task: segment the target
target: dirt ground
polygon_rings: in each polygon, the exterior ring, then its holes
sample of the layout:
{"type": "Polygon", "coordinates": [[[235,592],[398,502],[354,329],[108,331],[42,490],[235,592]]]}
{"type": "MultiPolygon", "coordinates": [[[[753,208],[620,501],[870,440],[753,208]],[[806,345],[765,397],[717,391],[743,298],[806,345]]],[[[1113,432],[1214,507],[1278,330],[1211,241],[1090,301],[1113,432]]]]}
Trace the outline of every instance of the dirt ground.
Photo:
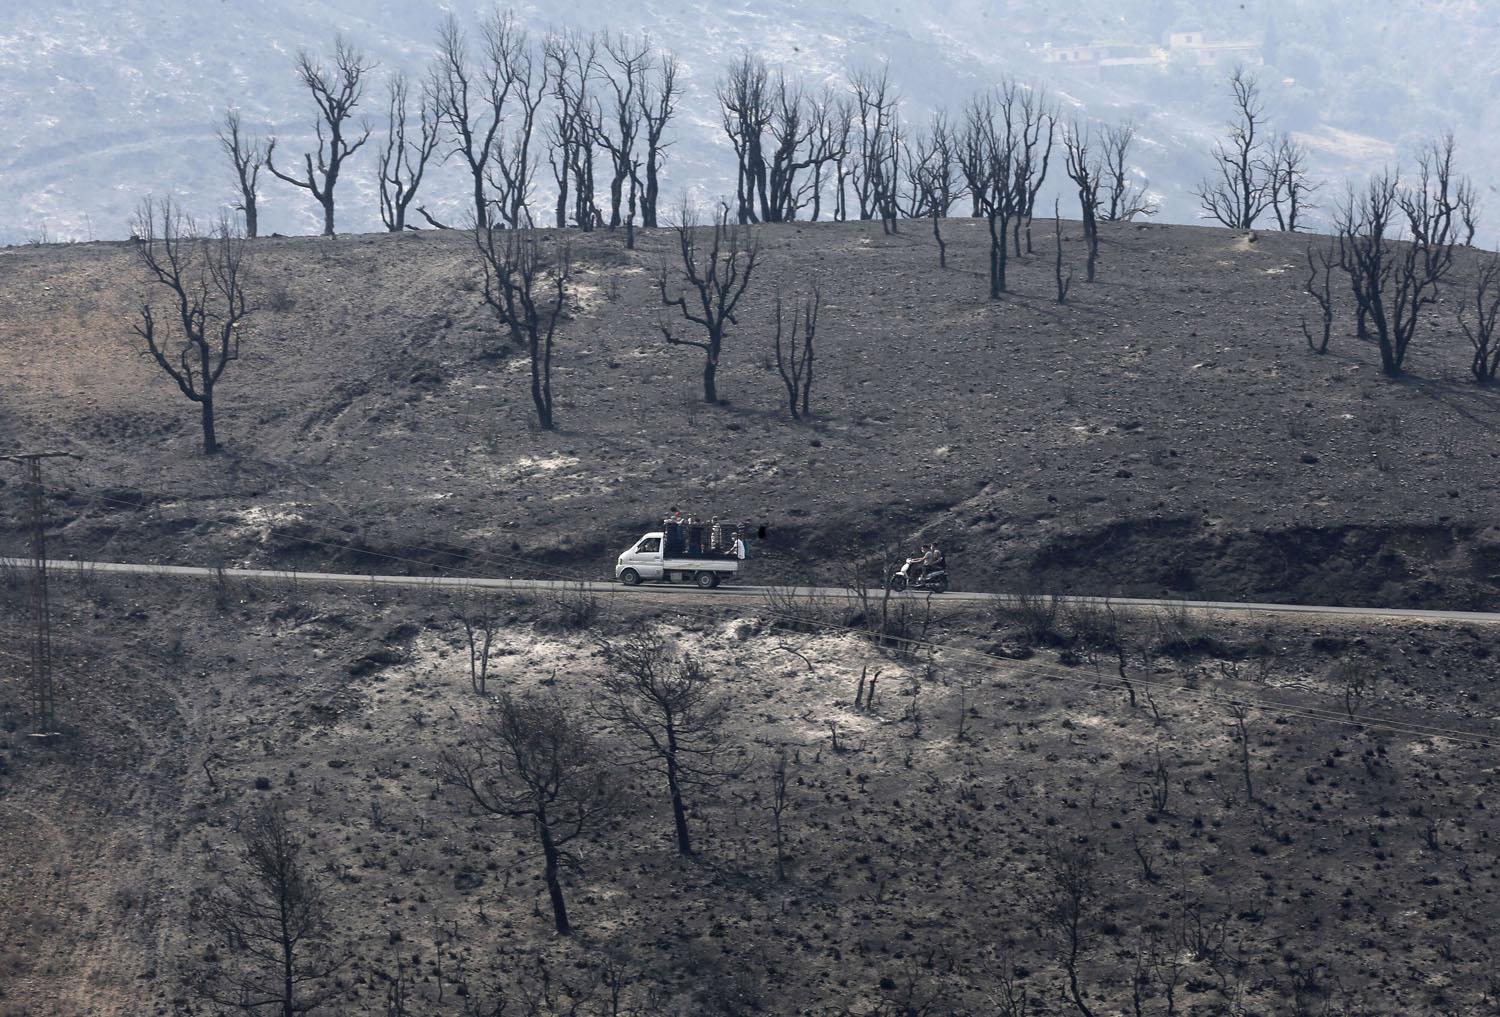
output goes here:
{"type": "MultiPolygon", "coordinates": [[[[765,581],[836,582],[850,556],[933,537],[945,545],[960,589],[1061,589],[1082,593],[1478,608],[1500,605],[1500,530],[1496,524],[1497,396],[1466,381],[1467,351],[1447,301],[1426,314],[1403,381],[1381,377],[1375,351],[1351,338],[1352,315],[1342,307],[1328,356],[1310,354],[1300,333],[1304,238],[1149,223],[1105,225],[1099,283],[1076,282],[1066,306],[1053,301],[1050,224],[1036,224],[1037,255],[1011,263],[1012,294],[985,300],[983,223],[947,222],[950,269],[939,270],[927,227],[911,223],[889,238],[871,223],[758,226],[762,262],[725,349],[718,407],[699,402],[699,352],[663,344],[653,274],[674,243],[669,231],[644,231],[634,252],[617,235],[568,235],[579,276],[556,356],[557,434],[530,428],[525,359],[505,344],[481,302],[468,240],[457,234],[265,239],[254,244],[256,312],[219,391],[221,458],[199,456],[196,411],[132,345],[131,317],[145,289],[128,243],[0,250],[0,445],[65,447],[87,458],[51,468],[57,553],[133,560],[267,562],[334,568],[454,568],[528,575],[546,566],[571,575],[607,576],[615,553],[673,504],[769,527],[752,570],[765,581]],[[810,426],[790,422],[768,348],[771,300],[778,280],[790,296],[816,275],[824,288],[810,426]]],[[[0,488],[0,537],[17,544],[16,501],[0,488]]],[[[1081,275],[1079,229],[1065,222],[1067,260],[1081,275]]]]}
{"type": "MultiPolygon", "coordinates": [[[[581,710],[604,669],[598,641],[654,625],[707,665],[733,703],[728,738],[738,777],[689,799],[699,856],[678,858],[659,779],[628,766],[616,732],[597,731],[626,785],[625,804],[565,879],[577,935],[552,935],[530,828],[475,814],[439,778],[437,757],[485,707],[471,688],[456,600],[435,594],[83,576],[55,580],[64,738],[39,746],[16,728],[18,686],[0,686],[0,868],[0,1014],[69,1017],[208,1012],[183,987],[183,972],[206,955],[234,956],[191,917],[190,898],[236,869],[240,821],[260,802],[283,801],[305,842],[304,859],[332,899],[337,941],[352,954],[330,1013],[382,1013],[400,961],[413,1014],[489,1013],[499,999],[550,991],[556,1013],[607,1014],[603,964],[624,972],[623,1014],[997,1014],[1006,977],[1045,1014],[1067,1013],[1061,948],[1042,917],[1055,894],[1049,850],[1085,859],[1093,875],[1083,914],[1082,993],[1097,1014],[1129,1013],[1138,958],[1154,956],[1177,972],[1172,1006],[1181,1014],[1480,1014],[1500,1012],[1495,945],[1500,834],[1493,735],[1500,720],[1496,627],[1141,616],[1126,619],[1136,706],[1114,682],[1115,661],[1085,652],[1066,611],[1042,627],[1022,613],[939,612],[925,632],[945,650],[913,656],[878,649],[824,605],[719,606],[505,599],[490,689],[553,688],[581,710]],[[787,880],[776,880],[767,766],[779,748],[791,753],[787,880]],[[1226,695],[1258,704],[1246,714],[1250,791],[1226,695]],[[873,707],[854,706],[862,673],[878,673],[873,707]],[[1364,676],[1359,697],[1347,698],[1349,667],[1364,676]],[[1453,731],[1452,737],[1412,733],[1416,723],[1453,731]],[[1167,798],[1152,802],[1159,761],[1167,798]]],[[[5,668],[22,665],[15,576],[2,585],[5,668]]],[[[1161,980],[1145,982],[1146,1013],[1168,1013],[1161,980]]]]}

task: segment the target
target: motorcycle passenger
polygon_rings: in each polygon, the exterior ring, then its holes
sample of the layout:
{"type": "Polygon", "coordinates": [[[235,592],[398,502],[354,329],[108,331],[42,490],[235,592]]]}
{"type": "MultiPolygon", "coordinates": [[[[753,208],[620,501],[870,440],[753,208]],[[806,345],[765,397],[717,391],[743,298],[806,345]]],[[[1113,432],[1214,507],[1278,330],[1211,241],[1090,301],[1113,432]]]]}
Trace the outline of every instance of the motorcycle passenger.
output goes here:
{"type": "Polygon", "coordinates": [[[935,575],[942,572],[946,572],[946,559],[944,553],[935,545],[931,545],[931,552],[934,557],[933,561],[924,574],[924,579],[926,575],[935,575]]]}

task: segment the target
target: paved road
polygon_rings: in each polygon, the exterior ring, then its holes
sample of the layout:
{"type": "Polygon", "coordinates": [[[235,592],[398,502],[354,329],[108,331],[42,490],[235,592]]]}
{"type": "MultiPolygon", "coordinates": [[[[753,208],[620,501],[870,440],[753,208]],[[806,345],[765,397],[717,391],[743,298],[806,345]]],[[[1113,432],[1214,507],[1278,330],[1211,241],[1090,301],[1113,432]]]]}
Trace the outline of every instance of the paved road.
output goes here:
{"type": "MultiPolygon", "coordinates": [[[[628,596],[657,595],[706,600],[717,598],[761,599],[774,589],[780,594],[841,600],[853,599],[855,595],[846,588],[727,585],[706,591],[687,584],[649,584],[630,588],[616,582],[598,582],[456,577],[429,577],[230,568],[222,570],[227,579],[342,585],[382,585],[413,588],[544,591],[577,591],[628,596]]],[[[1116,607],[1147,609],[1168,607],[1199,612],[1340,616],[1489,624],[1500,624],[1500,613],[1259,603],[1060,596],[1063,604],[1108,603],[1116,607]]],[[[214,578],[220,571],[211,568],[147,564],[52,560],[48,565],[49,571],[113,573],[177,577],[214,578]]],[[[1008,601],[1015,595],[953,591],[931,597],[935,604],[1008,601]]],[[[30,559],[0,558],[0,567],[29,567],[30,559]]],[[[899,593],[892,596],[926,598],[925,593],[899,593]]]]}

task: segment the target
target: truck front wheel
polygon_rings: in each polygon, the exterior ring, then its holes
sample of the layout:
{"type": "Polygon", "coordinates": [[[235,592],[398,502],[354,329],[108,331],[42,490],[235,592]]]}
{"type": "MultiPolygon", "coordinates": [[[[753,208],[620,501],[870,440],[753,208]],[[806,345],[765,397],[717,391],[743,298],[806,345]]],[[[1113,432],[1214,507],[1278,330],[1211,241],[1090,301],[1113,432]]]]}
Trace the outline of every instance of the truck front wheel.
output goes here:
{"type": "Polygon", "coordinates": [[[710,589],[716,587],[719,581],[717,573],[710,571],[699,571],[694,578],[697,586],[704,589],[710,589]]]}
{"type": "Polygon", "coordinates": [[[635,586],[640,584],[641,578],[638,572],[630,568],[622,570],[619,578],[624,585],[631,586],[635,586]]]}

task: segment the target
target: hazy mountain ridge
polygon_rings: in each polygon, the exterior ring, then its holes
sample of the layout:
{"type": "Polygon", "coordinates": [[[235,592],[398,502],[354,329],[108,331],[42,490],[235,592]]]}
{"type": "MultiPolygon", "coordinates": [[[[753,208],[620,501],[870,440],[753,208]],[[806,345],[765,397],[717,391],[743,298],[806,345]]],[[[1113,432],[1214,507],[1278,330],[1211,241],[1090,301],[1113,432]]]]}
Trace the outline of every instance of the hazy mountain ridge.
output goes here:
{"type": "MultiPolygon", "coordinates": [[[[1065,11],[1030,1],[992,4],[963,0],[873,4],[854,14],[841,3],[764,2],[725,13],[703,0],[654,0],[625,9],[588,0],[568,9],[572,25],[646,31],[683,61],[685,93],[666,185],[670,194],[691,186],[711,195],[729,189],[729,158],[718,125],[712,87],[726,62],[746,46],[815,80],[837,79],[847,67],[889,59],[914,124],[934,105],[959,106],[967,94],[1007,72],[1048,88],[1064,100],[1066,112],[1112,120],[1132,115],[1142,124],[1141,164],[1169,220],[1190,221],[1197,215],[1191,188],[1205,168],[1206,139],[1227,113],[1220,68],[1180,65],[1090,71],[1043,63],[1043,47],[1105,39],[1152,45],[1174,30],[1202,29],[1212,38],[1253,40],[1262,48],[1268,108],[1278,127],[1304,132],[1314,143],[1319,172],[1336,179],[1405,151],[1418,140],[1451,128],[1460,136],[1464,166],[1489,191],[1485,169],[1500,153],[1500,120],[1488,101],[1500,81],[1485,61],[1500,34],[1500,16],[1478,3],[1393,0],[1354,18],[1330,0],[1245,4],[1223,13],[1215,5],[1157,0],[1070,4],[1065,11]]],[[[374,146],[384,126],[383,74],[394,67],[421,74],[442,8],[332,0],[308,4],[167,1],[121,5],[77,2],[14,8],[0,16],[0,119],[14,143],[0,161],[0,183],[12,198],[0,216],[0,242],[122,237],[135,202],[146,193],[176,192],[188,207],[207,212],[228,202],[232,181],[211,134],[224,108],[237,105],[256,132],[280,135],[284,151],[300,151],[311,139],[311,105],[295,80],[291,60],[299,46],[321,51],[342,30],[380,64],[363,104],[376,135],[352,163],[341,186],[341,230],[379,229],[373,190],[374,146]]],[[[263,182],[263,229],[307,233],[317,228],[313,204],[304,193],[270,178],[263,182]]],[[[461,215],[462,173],[451,163],[431,172],[423,203],[461,215]]],[[[533,4],[516,10],[538,34],[555,21],[552,9],[533,4]]],[[[473,9],[457,11],[473,24],[473,9]]]]}

